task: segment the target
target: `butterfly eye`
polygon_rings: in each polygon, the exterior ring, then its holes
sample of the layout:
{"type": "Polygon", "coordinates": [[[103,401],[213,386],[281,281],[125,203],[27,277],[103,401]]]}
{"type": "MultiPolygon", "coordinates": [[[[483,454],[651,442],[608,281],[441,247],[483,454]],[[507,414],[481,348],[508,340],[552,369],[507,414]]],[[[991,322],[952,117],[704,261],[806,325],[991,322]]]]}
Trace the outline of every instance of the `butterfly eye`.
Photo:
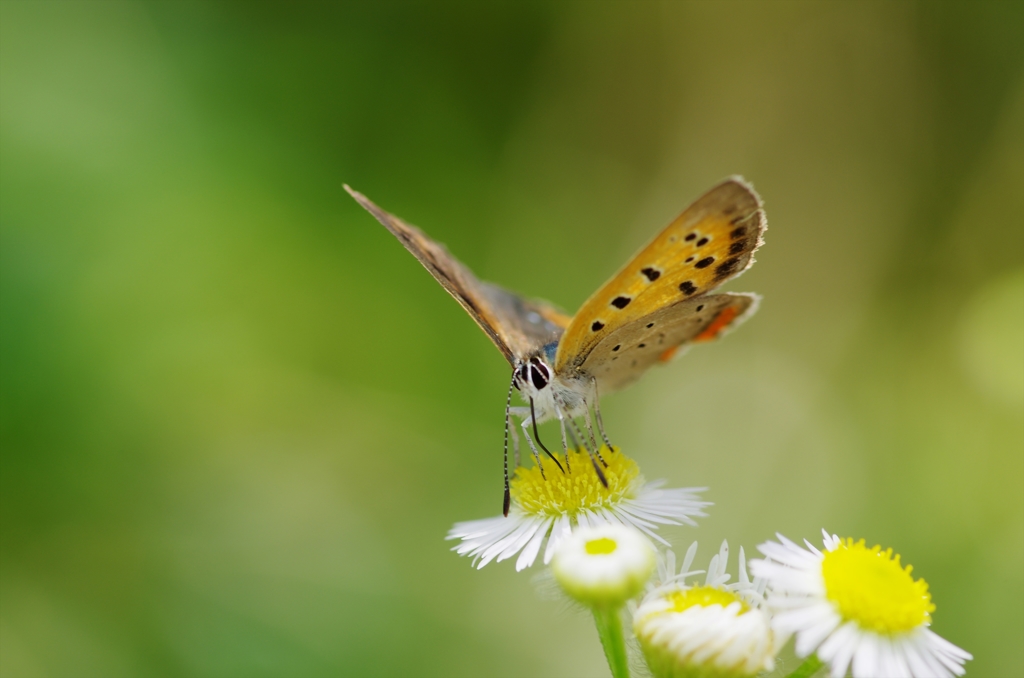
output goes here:
{"type": "Polygon", "coordinates": [[[520,383],[528,383],[529,379],[529,365],[524,365],[515,370],[513,384],[517,390],[521,390],[520,383]]]}
{"type": "Polygon", "coordinates": [[[551,373],[547,366],[538,358],[534,357],[530,362],[529,367],[530,381],[537,390],[541,390],[547,386],[550,380],[551,373]]]}
{"type": "Polygon", "coordinates": [[[537,390],[543,389],[548,383],[542,372],[537,368],[531,368],[531,379],[534,386],[537,390]]]}

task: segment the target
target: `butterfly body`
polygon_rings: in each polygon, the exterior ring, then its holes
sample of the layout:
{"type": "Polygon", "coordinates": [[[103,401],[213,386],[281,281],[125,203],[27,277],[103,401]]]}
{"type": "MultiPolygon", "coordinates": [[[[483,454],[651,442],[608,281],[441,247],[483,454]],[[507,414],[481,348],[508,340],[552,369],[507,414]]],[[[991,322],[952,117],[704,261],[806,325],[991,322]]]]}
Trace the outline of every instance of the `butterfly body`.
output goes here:
{"type": "MultiPolygon", "coordinates": [[[[563,448],[567,446],[566,432],[577,443],[584,436],[574,420],[584,418],[592,447],[596,444],[589,413],[593,408],[599,431],[606,442],[599,410],[599,397],[628,386],[655,364],[665,363],[694,344],[713,340],[739,325],[755,311],[760,297],[749,293],[710,293],[751,266],[767,225],[759,196],[741,177],[728,178],[694,202],[588,299],[574,316],[568,316],[547,302],[527,299],[492,283],[480,281],[442,245],[346,186],[352,196],[402,242],[472,317],[508,361],[513,372],[506,412],[506,432],[513,414],[519,417],[534,455],[539,456],[527,428],[548,420],[557,419],[561,424],[563,448]],[[511,389],[517,389],[529,407],[511,408],[511,389]]],[[[519,457],[515,430],[511,428],[513,444],[519,457]]],[[[509,501],[506,463],[506,514],[509,501]]],[[[593,467],[604,480],[596,459],[593,467]]]]}

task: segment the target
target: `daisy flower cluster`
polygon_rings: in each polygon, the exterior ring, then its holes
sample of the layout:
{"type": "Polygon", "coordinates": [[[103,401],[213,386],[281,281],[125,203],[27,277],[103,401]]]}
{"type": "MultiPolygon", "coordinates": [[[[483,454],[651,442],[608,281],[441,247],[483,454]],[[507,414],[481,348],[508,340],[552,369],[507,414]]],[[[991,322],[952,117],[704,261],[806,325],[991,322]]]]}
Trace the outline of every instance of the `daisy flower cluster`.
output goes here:
{"type": "Polygon", "coordinates": [[[660,525],[696,525],[694,518],[705,516],[704,509],[711,504],[698,498],[706,488],[663,489],[664,482],[645,482],[635,461],[613,448],[602,447],[601,458],[608,464],[603,470],[608,487],[600,482],[585,451],[571,452],[564,473],[551,459],[541,458],[541,467],[519,468],[511,483],[512,506],[508,515],[457,523],[446,538],[460,542],[454,549],[457,553],[471,557],[477,568],[518,555],[516,571],[531,567],[544,547],[543,564],[548,564],[562,541],[576,529],[594,524],[612,523],[633,526],[651,540],[666,546],[668,542],[655,533],[660,525]]]}
{"type": "Polygon", "coordinates": [[[962,675],[972,655],[929,630],[936,608],[925,580],[917,578],[892,550],[824,532],[822,549],[806,541],[802,546],[780,536],[757,547],[763,557],[749,562],[740,546],[735,581],[728,571],[730,548],[725,541],[703,569],[693,569],[698,543],[691,544],[677,569],[675,554],[658,530],[665,525],[694,525],[710,504],[699,497],[704,488],[665,489],[663,482],[645,483],[636,462],[615,449],[602,448],[606,486],[598,480],[584,451],[570,453],[563,473],[552,461],[543,459],[541,468],[519,469],[511,487],[513,503],[509,515],[455,524],[448,536],[458,554],[471,557],[476,568],[517,556],[516,570],[528,568],[540,558],[566,596],[591,611],[613,678],[630,676],[627,628],[634,637],[640,660],[654,678],[751,678],[777,671],[779,654],[792,641],[793,650],[803,661],[788,678],[806,678],[827,672],[833,678],[951,678],[962,675]]]}

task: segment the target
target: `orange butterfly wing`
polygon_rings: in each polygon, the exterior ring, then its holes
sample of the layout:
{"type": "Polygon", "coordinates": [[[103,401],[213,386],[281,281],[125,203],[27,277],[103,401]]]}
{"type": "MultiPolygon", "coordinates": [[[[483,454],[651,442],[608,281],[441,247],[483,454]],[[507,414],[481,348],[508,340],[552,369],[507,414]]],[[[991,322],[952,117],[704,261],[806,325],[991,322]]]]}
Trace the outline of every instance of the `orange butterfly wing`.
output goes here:
{"type": "Polygon", "coordinates": [[[707,293],[746,270],[754,261],[753,254],[762,243],[767,224],[761,201],[752,187],[739,177],[732,177],[710,190],[689,207],[635,256],[611,279],[586,301],[574,317],[559,342],[554,367],[556,374],[579,368],[596,345],[614,331],[654,312],[707,293]]]}

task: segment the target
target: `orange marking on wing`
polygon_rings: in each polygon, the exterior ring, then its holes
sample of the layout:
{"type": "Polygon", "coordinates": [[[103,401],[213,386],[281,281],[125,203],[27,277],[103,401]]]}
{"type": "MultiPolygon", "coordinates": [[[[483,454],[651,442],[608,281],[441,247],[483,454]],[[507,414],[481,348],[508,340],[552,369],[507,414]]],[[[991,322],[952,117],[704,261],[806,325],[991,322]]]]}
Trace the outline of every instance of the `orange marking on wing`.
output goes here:
{"type": "Polygon", "coordinates": [[[698,342],[709,341],[715,339],[717,335],[735,319],[739,312],[736,308],[730,306],[721,311],[708,326],[708,327],[693,339],[694,342],[698,342]]]}
{"type": "Polygon", "coordinates": [[[671,360],[679,349],[679,346],[675,346],[669,348],[662,352],[662,353],[659,357],[659,362],[667,362],[671,360]]]}

